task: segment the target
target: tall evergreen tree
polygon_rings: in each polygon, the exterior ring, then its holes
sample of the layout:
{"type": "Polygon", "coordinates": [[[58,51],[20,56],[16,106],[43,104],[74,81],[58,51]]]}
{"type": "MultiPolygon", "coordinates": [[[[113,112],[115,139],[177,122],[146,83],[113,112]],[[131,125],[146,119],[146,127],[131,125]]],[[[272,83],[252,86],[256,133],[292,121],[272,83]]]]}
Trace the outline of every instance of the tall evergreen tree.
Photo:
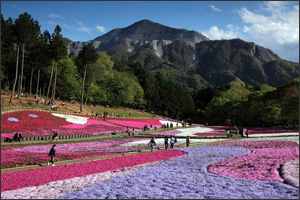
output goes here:
{"type": "Polygon", "coordinates": [[[23,74],[24,68],[24,64],[25,44],[29,45],[30,47],[33,43],[38,37],[40,33],[40,26],[37,20],[34,20],[31,16],[31,15],[25,12],[26,13],[21,14],[15,21],[14,31],[17,39],[17,42],[18,46],[22,45],[22,63],[21,67],[18,96],[20,97],[21,92],[22,88],[23,74]]]}
{"type": "Polygon", "coordinates": [[[7,91],[12,83],[14,73],[15,59],[14,38],[13,31],[14,21],[10,18],[6,19],[5,21],[3,16],[1,13],[1,88],[5,88],[7,91]]]}
{"type": "Polygon", "coordinates": [[[98,55],[96,50],[92,45],[91,43],[86,44],[88,45],[83,46],[82,50],[80,51],[76,62],[78,66],[83,68],[83,78],[81,96],[80,111],[81,113],[83,108],[83,104],[84,90],[86,77],[87,69],[88,68],[90,64],[94,63],[97,61],[98,55]]]}
{"type": "Polygon", "coordinates": [[[53,63],[52,68],[51,76],[50,77],[50,81],[48,86],[47,99],[48,99],[49,92],[51,84],[53,73],[54,71],[54,80],[52,86],[52,91],[51,100],[54,101],[55,99],[56,82],[57,74],[57,62],[61,59],[67,56],[67,49],[63,40],[63,38],[61,34],[61,29],[59,25],[58,24],[55,28],[54,32],[52,35],[50,43],[51,55],[53,63]]]}

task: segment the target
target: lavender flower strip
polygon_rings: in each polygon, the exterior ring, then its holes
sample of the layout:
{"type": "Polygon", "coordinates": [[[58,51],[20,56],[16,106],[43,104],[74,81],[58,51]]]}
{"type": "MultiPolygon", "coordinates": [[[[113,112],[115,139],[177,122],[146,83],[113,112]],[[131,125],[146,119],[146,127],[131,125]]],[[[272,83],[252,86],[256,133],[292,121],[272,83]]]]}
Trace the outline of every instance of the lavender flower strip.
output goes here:
{"type": "Polygon", "coordinates": [[[242,147],[205,146],[201,147],[184,149],[179,149],[187,152],[188,155],[167,161],[153,167],[147,168],[122,176],[110,179],[109,181],[96,184],[59,197],[58,199],[150,199],[179,199],[183,198],[196,199],[262,199],[299,199],[299,188],[277,182],[257,181],[252,180],[236,179],[212,174],[207,172],[207,166],[220,160],[249,153],[251,150],[242,147]]]}

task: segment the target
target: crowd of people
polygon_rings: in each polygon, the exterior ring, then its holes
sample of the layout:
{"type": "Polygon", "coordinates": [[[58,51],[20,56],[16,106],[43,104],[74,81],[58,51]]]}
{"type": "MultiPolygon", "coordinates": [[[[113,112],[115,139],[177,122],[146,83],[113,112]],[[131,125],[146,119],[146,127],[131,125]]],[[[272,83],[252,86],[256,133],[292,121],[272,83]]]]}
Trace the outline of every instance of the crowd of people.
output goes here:
{"type": "Polygon", "coordinates": [[[16,132],[12,139],[14,143],[15,142],[21,142],[23,139],[23,134],[20,132],[16,132]]]}
{"type": "MultiPolygon", "coordinates": [[[[170,145],[170,149],[173,149],[175,144],[176,142],[177,144],[177,138],[173,135],[172,134],[169,138],[167,135],[164,137],[164,141],[165,149],[166,151],[169,147],[169,143],[170,145]]],[[[155,145],[156,147],[155,137],[152,137],[149,143],[148,142],[148,147],[151,148],[151,152],[153,152],[154,148],[155,145]]],[[[188,135],[186,138],[186,147],[189,147],[190,145],[190,138],[188,135]]]]}
{"type": "Polygon", "coordinates": [[[126,128],[126,134],[127,132],[128,136],[132,135],[133,137],[135,134],[135,128],[132,128],[132,131],[129,130],[129,127],[126,128]]]}

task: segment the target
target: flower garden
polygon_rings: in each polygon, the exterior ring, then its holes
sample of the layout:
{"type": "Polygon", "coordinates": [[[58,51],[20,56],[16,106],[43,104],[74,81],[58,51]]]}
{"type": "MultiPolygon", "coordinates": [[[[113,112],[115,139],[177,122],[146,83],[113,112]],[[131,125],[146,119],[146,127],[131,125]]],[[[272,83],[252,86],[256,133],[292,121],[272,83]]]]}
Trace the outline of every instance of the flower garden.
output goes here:
{"type": "Polygon", "coordinates": [[[269,141],[258,141],[242,142],[226,142],[215,145],[207,145],[198,147],[159,151],[103,160],[51,167],[2,174],[1,181],[1,198],[23,198],[94,199],[103,198],[115,199],[136,198],[140,199],[151,198],[175,198],[220,199],[225,197],[235,199],[249,199],[256,198],[271,199],[276,198],[299,199],[299,188],[292,183],[291,174],[295,172],[295,167],[290,166],[296,166],[299,152],[296,142],[284,141],[273,142],[269,141]],[[278,166],[283,163],[287,165],[281,175],[277,170],[278,166]],[[291,178],[285,184],[282,177],[291,178]],[[249,162],[254,166],[250,167],[249,162]],[[17,180],[19,184],[15,184],[17,180]]]}
{"type": "Polygon", "coordinates": [[[1,138],[9,137],[12,138],[16,131],[22,131],[24,137],[25,136],[49,135],[51,131],[55,131],[61,134],[90,134],[94,135],[105,134],[110,134],[114,129],[117,133],[123,131],[127,128],[113,124],[112,124],[86,116],[79,116],[67,114],[60,114],[47,112],[37,111],[21,111],[17,112],[8,113],[1,115],[1,138]]]}
{"type": "Polygon", "coordinates": [[[169,126],[172,122],[174,128],[175,127],[182,127],[182,123],[180,122],[173,121],[164,119],[149,119],[131,118],[107,118],[106,121],[116,124],[133,128],[138,128],[140,129],[147,125],[149,129],[152,124],[153,130],[155,125],[159,128],[164,124],[170,123],[169,124],[169,126]]]}
{"type": "Polygon", "coordinates": [[[184,128],[173,130],[163,132],[151,133],[148,134],[152,135],[160,135],[165,136],[165,135],[169,136],[173,135],[186,137],[187,136],[194,136],[213,137],[226,137],[226,134],[225,129],[219,129],[206,127],[196,126],[197,127],[184,128]]]}
{"type": "MultiPolygon", "coordinates": [[[[162,132],[147,133],[155,137],[156,144],[154,152],[140,151],[147,149],[150,138],[132,138],[104,139],[97,141],[82,141],[74,143],[57,144],[56,151],[56,160],[68,160],[70,164],[60,164],[50,167],[44,166],[49,159],[48,154],[52,144],[26,144],[1,147],[1,168],[3,172],[1,176],[1,199],[8,199],[116,199],[143,199],[164,198],[219,199],[225,198],[236,199],[299,199],[299,133],[294,135],[295,131],[291,131],[260,128],[249,128],[249,138],[216,138],[226,136],[225,130],[229,127],[208,127],[199,125],[186,128],[179,128],[162,132]],[[185,146],[185,136],[204,136],[208,138],[191,138],[192,147],[164,150],[164,135],[174,135],[178,138],[176,145],[185,146]],[[33,169],[9,171],[16,166],[33,165],[41,165],[33,169]],[[92,161],[81,160],[75,163],[70,160],[92,158],[92,161]],[[134,152],[133,155],[120,155],[127,152],[134,152]],[[119,157],[102,158],[110,155],[119,157]]],[[[106,134],[112,130],[121,131],[126,130],[126,126],[139,128],[145,125],[159,125],[173,121],[169,119],[139,119],[109,118],[107,122],[95,119],[88,116],[81,116],[35,111],[23,111],[1,115],[1,137],[11,136],[17,131],[21,131],[26,135],[48,134],[52,131],[56,131],[61,134],[106,134]]]]}

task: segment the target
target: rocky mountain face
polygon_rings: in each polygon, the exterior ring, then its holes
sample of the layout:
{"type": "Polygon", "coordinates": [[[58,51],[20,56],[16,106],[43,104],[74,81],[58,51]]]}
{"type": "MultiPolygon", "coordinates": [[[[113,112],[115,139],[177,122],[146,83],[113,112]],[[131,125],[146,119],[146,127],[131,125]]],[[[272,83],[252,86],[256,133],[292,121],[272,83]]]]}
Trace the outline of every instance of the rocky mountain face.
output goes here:
{"type": "MultiPolygon", "coordinates": [[[[131,25],[125,28],[114,29],[106,34],[96,38],[90,41],[98,51],[106,51],[112,58],[116,62],[123,60],[129,60],[139,62],[146,68],[152,71],[161,71],[175,81],[180,81],[187,86],[196,90],[200,88],[211,86],[223,86],[237,79],[254,86],[266,83],[272,86],[279,86],[299,76],[299,63],[294,63],[283,60],[269,49],[239,39],[227,40],[211,40],[197,32],[184,29],[178,29],[169,27],[147,20],[142,20],[131,25]]],[[[68,48],[68,52],[78,54],[82,47],[86,42],[72,42],[68,41],[66,44],[68,48]]]]}

